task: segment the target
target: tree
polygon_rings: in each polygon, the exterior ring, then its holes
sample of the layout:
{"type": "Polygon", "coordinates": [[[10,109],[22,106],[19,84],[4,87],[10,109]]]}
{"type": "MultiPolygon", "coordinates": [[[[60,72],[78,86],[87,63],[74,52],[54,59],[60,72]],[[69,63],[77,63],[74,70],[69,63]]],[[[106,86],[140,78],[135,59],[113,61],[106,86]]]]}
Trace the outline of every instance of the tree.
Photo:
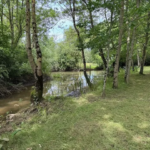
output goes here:
{"type": "Polygon", "coordinates": [[[118,72],[119,66],[120,54],[122,43],[123,28],[124,14],[124,0],[122,0],[121,3],[120,13],[119,26],[119,33],[118,44],[118,48],[116,52],[116,57],[114,71],[113,84],[113,88],[118,88],[118,72]]]}
{"type": "Polygon", "coordinates": [[[28,0],[26,0],[26,48],[28,56],[29,61],[36,81],[35,88],[36,92],[34,96],[36,97],[30,97],[32,98],[31,101],[33,101],[37,103],[41,101],[42,100],[43,88],[43,82],[42,65],[42,55],[38,41],[37,30],[36,23],[35,4],[35,0],[32,0],[32,20],[33,32],[34,42],[36,50],[37,58],[37,65],[35,62],[32,53],[31,45],[31,41],[30,24],[31,19],[30,14],[30,1],[28,0]]]}
{"type": "Polygon", "coordinates": [[[82,53],[82,57],[84,68],[84,72],[86,72],[86,63],[84,51],[83,38],[82,40],[81,35],[79,29],[77,28],[76,21],[76,0],[71,1],[73,0],[69,0],[69,4],[72,18],[74,27],[78,37],[79,46],[79,50],[80,48],[82,53]]]}
{"type": "MultiPolygon", "coordinates": [[[[109,59],[110,55],[110,48],[111,38],[113,23],[113,16],[114,12],[113,7],[110,7],[110,21],[109,23],[107,18],[106,18],[108,26],[108,40],[109,38],[107,45],[107,64],[104,77],[103,89],[102,93],[102,97],[106,97],[105,96],[106,83],[109,72],[110,66],[109,68],[109,63],[110,57],[109,59]]],[[[112,4],[114,4],[113,2],[112,4]]],[[[106,17],[106,14],[105,15],[106,17]]]]}
{"type": "MultiPolygon", "coordinates": [[[[82,0],[85,5],[87,10],[88,10],[89,14],[90,23],[91,25],[91,29],[89,30],[95,30],[94,22],[93,15],[92,13],[94,9],[96,9],[96,7],[94,8],[93,6],[97,5],[93,2],[93,4],[91,0],[87,1],[88,0],[82,0]]],[[[104,67],[106,70],[107,66],[107,61],[104,54],[103,49],[101,46],[102,45],[98,46],[98,50],[99,54],[100,55],[103,62],[104,67]]]]}
{"type": "Polygon", "coordinates": [[[140,74],[144,75],[143,74],[144,67],[146,56],[146,52],[148,44],[149,39],[149,35],[150,23],[150,12],[148,12],[147,22],[147,26],[145,34],[145,43],[143,45],[142,57],[141,61],[140,65],[141,63],[140,68],[140,74]]]}

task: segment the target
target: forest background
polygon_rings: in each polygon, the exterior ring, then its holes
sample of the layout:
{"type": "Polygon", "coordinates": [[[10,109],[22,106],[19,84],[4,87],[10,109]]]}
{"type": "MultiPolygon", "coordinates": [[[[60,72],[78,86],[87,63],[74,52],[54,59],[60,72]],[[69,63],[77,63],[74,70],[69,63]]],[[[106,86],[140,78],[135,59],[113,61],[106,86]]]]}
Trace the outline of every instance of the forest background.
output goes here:
{"type": "MultiPolygon", "coordinates": [[[[36,1],[36,16],[37,30],[40,48],[41,48],[43,58],[42,63],[42,71],[46,74],[52,71],[64,71],[79,70],[81,69],[86,70],[86,63],[96,64],[94,68],[97,69],[105,69],[106,73],[104,79],[104,83],[109,74],[114,77],[113,82],[113,87],[117,89],[118,85],[117,81],[118,75],[118,70],[119,66],[125,69],[125,82],[128,83],[130,74],[131,64],[133,70],[138,70],[135,68],[140,67],[140,74],[143,74],[144,65],[150,65],[149,42],[150,13],[149,8],[149,1],[145,0],[135,0],[137,1],[127,0],[118,1],[110,0],[103,0],[99,1],[95,0],[70,0],[66,1],[52,0],[36,1]],[[73,26],[71,26],[64,31],[64,37],[62,41],[56,41],[55,38],[50,36],[50,30],[62,19],[72,19],[73,26]]],[[[33,71],[28,60],[26,49],[26,28],[27,24],[26,15],[26,1],[22,0],[6,0],[8,1],[1,0],[0,3],[0,75],[0,83],[1,87],[0,92],[1,96],[9,92],[9,88],[25,80],[28,80],[27,76],[31,75],[33,71]]],[[[36,54],[34,40],[34,31],[31,26],[31,36],[32,54],[36,62],[36,54]]],[[[31,22],[33,22],[33,18],[31,16],[31,22]]]]}

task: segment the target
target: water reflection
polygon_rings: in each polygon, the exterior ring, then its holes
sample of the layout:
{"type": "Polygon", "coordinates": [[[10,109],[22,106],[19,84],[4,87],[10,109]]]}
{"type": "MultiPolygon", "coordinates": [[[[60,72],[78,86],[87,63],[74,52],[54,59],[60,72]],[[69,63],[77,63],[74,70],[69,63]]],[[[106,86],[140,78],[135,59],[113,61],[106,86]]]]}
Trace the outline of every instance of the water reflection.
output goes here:
{"type": "Polygon", "coordinates": [[[98,71],[89,71],[91,72],[87,72],[86,74],[82,72],[64,72],[54,73],[52,74],[52,78],[54,78],[54,80],[50,82],[45,83],[44,86],[45,89],[44,90],[45,95],[49,94],[50,95],[64,95],[71,91],[80,90],[81,90],[85,87],[88,87],[88,85],[91,89],[92,85],[92,84],[96,83],[99,78],[102,78],[102,72],[98,71]]]}
{"type": "MultiPolygon", "coordinates": [[[[70,92],[73,91],[77,90],[81,90],[85,87],[90,86],[89,83],[92,84],[96,83],[98,80],[102,79],[102,72],[98,71],[90,71],[92,72],[87,72],[87,76],[85,76],[86,75],[82,72],[62,72],[52,73],[52,76],[53,80],[46,83],[44,83],[44,95],[65,95],[70,92]],[[89,78],[87,79],[86,77],[87,77],[89,78]]],[[[6,98],[4,98],[0,99],[0,115],[6,114],[8,112],[14,113],[21,109],[30,105],[30,89],[32,88],[27,88],[27,89],[20,92],[12,95],[6,98]]]]}

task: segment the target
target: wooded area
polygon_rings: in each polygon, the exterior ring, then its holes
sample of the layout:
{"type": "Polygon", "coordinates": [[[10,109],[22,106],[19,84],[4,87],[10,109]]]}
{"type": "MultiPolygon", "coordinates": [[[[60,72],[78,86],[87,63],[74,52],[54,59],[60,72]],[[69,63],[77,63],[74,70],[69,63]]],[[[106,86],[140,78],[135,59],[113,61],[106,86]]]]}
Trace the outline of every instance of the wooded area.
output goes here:
{"type": "MultiPolygon", "coordinates": [[[[42,98],[43,84],[43,72],[47,73],[54,70],[78,70],[78,63],[82,62],[84,67],[82,71],[86,72],[86,62],[97,63],[99,67],[107,70],[104,77],[103,94],[101,95],[105,95],[105,86],[107,77],[113,76],[113,88],[118,88],[118,77],[119,67],[124,67],[125,71],[124,79],[127,84],[129,81],[131,66],[133,70],[137,67],[140,67],[140,74],[143,74],[144,65],[150,65],[150,55],[148,51],[149,45],[149,36],[150,20],[149,1],[145,0],[138,0],[134,1],[126,0],[122,1],[106,0],[99,1],[83,0],[69,0],[61,1],[57,0],[51,1],[52,0],[39,1],[31,0],[33,2],[21,0],[6,0],[8,1],[1,0],[0,5],[0,14],[1,18],[0,31],[0,49],[1,53],[0,58],[0,84],[3,85],[11,83],[19,83],[18,79],[27,74],[33,72],[36,82],[36,90],[38,94],[37,102],[42,98]],[[63,41],[57,42],[51,37],[49,36],[49,32],[60,19],[68,19],[68,18],[72,20],[74,26],[65,30],[65,35],[63,41]],[[36,4],[36,10],[35,7],[35,2],[36,4]]],[[[1,95],[4,95],[8,91],[1,88],[1,95]]]]}
{"type": "MultiPolygon", "coordinates": [[[[13,137],[19,132],[23,130],[19,128],[15,131],[11,139],[10,145],[18,150],[19,144],[24,150],[29,142],[25,142],[32,134],[32,141],[36,137],[36,142],[31,144],[31,150],[43,147],[46,149],[49,145],[44,141],[49,141],[53,149],[77,149],[82,150],[111,149],[136,149],[150,148],[150,146],[144,147],[150,141],[149,134],[145,130],[150,129],[150,123],[147,117],[149,114],[149,84],[149,70],[147,66],[150,66],[150,4],[150,0],[0,0],[0,98],[4,97],[27,86],[27,84],[31,84],[35,83],[31,89],[30,100],[34,107],[22,113],[28,115],[23,120],[29,119],[28,114],[32,113],[37,115],[35,128],[28,129],[31,133],[26,130],[31,123],[25,125],[25,132],[23,132],[15,138],[13,137]],[[51,77],[51,72],[71,71],[83,72],[89,90],[84,87],[81,91],[75,90],[72,91],[79,96],[78,102],[71,100],[67,97],[70,93],[65,96],[63,94],[54,96],[52,94],[48,97],[44,96],[44,90],[48,87],[44,87],[44,76],[49,77],[53,80],[57,78],[59,82],[66,79],[61,77],[61,73],[51,77]],[[87,72],[90,70],[101,70],[102,78],[99,78],[95,85],[87,72]],[[50,34],[52,30],[63,31],[63,38],[50,34]],[[64,27],[61,19],[68,24],[68,20],[72,25],[68,27],[64,27]],[[51,135],[47,132],[42,132],[42,128],[50,131],[51,135]],[[103,141],[98,141],[100,135],[103,141]],[[133,114],[132,109],[138,113],[133,114]],[[19,141],[26,144],[20,145],[19,141]],[[102,121],[97,121],[99,117],[102,121]],[[145,75],[145,69],[148,74],[145,75]],[[84,96],[79,97],[82,93],[84,96]],[[45,142],[45,146],[42,142],[41,141],[45,142]],[[102,147],[101,146],[97,143],[101,143],[102,147]],[[73,143],[67,141],[73,141],[73,143]],[[129,147],[127,141],[129,141],[129,147]]],[[[0,138],[0,150],[9,140],[0,138]]],[[[70,86],[77,87],[76,83],[70,83],[70,86]]],[[[20,124],[24,127],[24,120],[17,123],[20,124]]],[[[82,76],[78,84],[81,87],[82,76]]],[[[0,134],[3,133],[2,129],[0,124],[0,134]]],[[[5,117],[0,115],[0,122],[1,124],[1,118],[5,117]]]]}

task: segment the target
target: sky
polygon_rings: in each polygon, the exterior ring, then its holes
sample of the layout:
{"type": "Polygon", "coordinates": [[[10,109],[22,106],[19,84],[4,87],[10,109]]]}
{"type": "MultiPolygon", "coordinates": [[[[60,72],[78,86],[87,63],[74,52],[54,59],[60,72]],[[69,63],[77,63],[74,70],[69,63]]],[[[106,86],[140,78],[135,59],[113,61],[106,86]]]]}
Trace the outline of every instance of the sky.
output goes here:
{"type": "MultiPolygon", "coordinates": [[[[63,40],[64,35],[64,31],[70,27],[71,26],[73,26],[72,19],[73,18],[68,19],[64,18],[66,19],[60,19],[60,21],[58,21],[58,22],[51,30],[50,28],[50,32],[49,35],[55,38],[53,39],[57,42],[59,42],[63,40]]],[[[56,10],[61,12],[61,8],[64,6],[57,3],[53,3],[55,4],[51,3],[50,6],[52,8],[55,10],[58,9],[56,10]]]]}
{"type": "MultiPolygon", "coordinates": [[[[49,35],[52,37],[54,37],[54,40],[57,42],[59,42],[63,40],[64,36],[64,31],[70,27],[71,26],[73,26],[72,18],[70,16],[70,19],[61,19],[50,31],[49,35]]],[[[61,12],[61,8],[63,8],[63,5],[58,4],[54,3],[55,4],[49,4],[52,6],[50,7],[54,9],[54,10],[56,9],[61,12]]],[[[97,15],[97,22],[102,22],[104,20],[104,16],[102,14],[98,14],[101,12],[99,12],[94,15],[97,15]]]]}
{"type": "Polygon", "coordinates": [[[62,19],[50,30],[50,31],[49,35],[53,37],[54,37],[55,41],[58,42],[62,41],[64,36],[64,31],[67,29],[71,26],[73,26],[72,20],[62,19]]]}

